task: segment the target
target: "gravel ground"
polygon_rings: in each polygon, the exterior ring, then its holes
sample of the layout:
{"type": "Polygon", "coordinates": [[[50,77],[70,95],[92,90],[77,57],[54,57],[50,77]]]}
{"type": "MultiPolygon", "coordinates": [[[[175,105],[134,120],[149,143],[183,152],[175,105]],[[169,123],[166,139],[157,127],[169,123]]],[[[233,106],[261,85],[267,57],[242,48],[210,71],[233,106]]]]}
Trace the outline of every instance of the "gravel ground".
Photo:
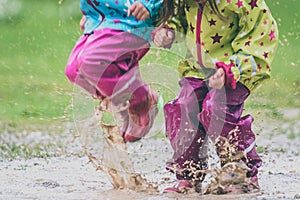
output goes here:
{"type": "MultiPolygon", "coordinates": [[[[64,123],[51,127],[26,127],[22,130],[2,124],[1,125],[3,131],[0,135],[0,144],[3,146],[13,143],[17,146],[28,145],[41,147],[38,149],[48,156],[39,156],[44,158],[21,157],[5,158],[0,158],[0,199],[150,199],[156,200],[173,199],[295,199],[300,199],[300,111],[296,109],[286,109],[281,111],[283,117],[279,120],[255,120],[255,133],[260,133],[257,138],[257,144],[264,162],[259,174],[259,183],[262,190],[257,193],[238,195],[201,195],[197,193],[183,194],[162,194],[163,188],[175,183],[174,176],[165,171],[164,164],[172,154],[168,141],[164,139],[158,139],[154,134],[143,140],[129,145],[128,150],[131,161],[134,165],[136,171],[152,183],[158,186],[158,193],[137,192],[125,190],[114,190],[107,175],[95,169],[88,161],[87,157],[82,154],[81,139],[73,139],[79,129],[72,123],[64,123]]],[[[103,145],[103,139],[95,134],[92,141],[88,143],[89,150],[98,155],[103,145]]],[[[210,161],[214,165],[219,161],[213,156],[210,161]]],[[[2,157],[9,154],[2,147],[1,152],[2,157]]],[[[163,127],[157,126],[153,132],[159,132],[163,127]]],[[[94,133],[100,130],[93,128],[94,133]]]]}

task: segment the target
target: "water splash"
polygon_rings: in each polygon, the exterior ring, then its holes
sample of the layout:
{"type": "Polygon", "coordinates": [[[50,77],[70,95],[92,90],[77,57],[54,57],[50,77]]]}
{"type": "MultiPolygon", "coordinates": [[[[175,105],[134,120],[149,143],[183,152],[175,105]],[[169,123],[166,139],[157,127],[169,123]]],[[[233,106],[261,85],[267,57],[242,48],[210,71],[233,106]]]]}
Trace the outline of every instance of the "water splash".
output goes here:
{"type": "Polygon", "coordinates": [[[86,132],[84,143],[85,154],[88,156],[89,160],[96,168],[109,176],[111,183],[115,189],[128,189],[141,192],[157,192],[157,187],[150,183],[144,178],[139,173],[135,172],[134,167],[132,163],[123,138],[120,132],[119,126],[115,123],[107,123],[103,121],[103,113],[108,112],[113,113],[108,99],[104,99],[100,104],[96,114],[103,132],[103,134],[105,141],[101,159],[99,159],[87,150],[87,134],[86,132]]]}

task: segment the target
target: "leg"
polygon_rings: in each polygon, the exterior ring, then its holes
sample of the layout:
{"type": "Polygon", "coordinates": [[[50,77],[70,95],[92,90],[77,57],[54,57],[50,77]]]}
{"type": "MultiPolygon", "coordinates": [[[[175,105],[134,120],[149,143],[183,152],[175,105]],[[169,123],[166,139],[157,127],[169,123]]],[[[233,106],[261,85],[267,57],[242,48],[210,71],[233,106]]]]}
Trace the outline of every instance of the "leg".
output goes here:
{"type": "Polygon", "coordinates": [[[197,119],[197,115],[201,110],[202,102],[208,91],[206,83],[199,79],[193,78],[185,78],[180,81],[181,89],[177,99],[169,102],[164,106],[164,110],[166,121],[166,134],[168,139],[169,139],[174,152],[173,156],[171,161],[167,163],[167,170],[168,170],[176,174],[177,179],[181,180],[202,181],[204,178],[203,174],[198,172],[200,170],[207,169],[207,142],[206,133],[202,126],[197,119]]]}
{"type": "Polygon", "coordinates": [[[78,85],[84,89],[92,95],[97,98],[101,99],[104,97],[97,91],[96,87],[89,83],[83,76],[79,74],[79,65],[78,60],[80,55],[84,50],[85,45],[88,39],[89,35],[84,35],[79,38],[79,39],[73,49],[68,59],[68,60],[65,71],[65,75],[67,76],[71,83],[78,85]]]}
{"type": "MultiPolygon", "coordinates": [[[[246,87],[239,83],[238,82],[237,88],[233,90],[233,89],[225,87],[224,89],[218,90],[212,89],[208,94],[203,102],[202,112],[198,116],[200,121],[209,135],[214,141],[220,136],[228,139],[229,142],[236,146],[238,150],[246,155],[243,160],[250,169],[250,172],[248,173],[248,177],[252,177],[257,174],[257,170],[261,165],[262,162],[255,149],[255,136],[251,129],[251,125],[254,119],[249,115],[241,117],[245,101],[249,95],[249,91],[246,87]],[[238,132],[231,132],[237,127],[238,132]],[[228,134],[233,133],[235,134],[228,134]]],[[[221,163],[223,166],[226,162],[226,158],[223,162],[221,158],[221,163]]],[[[218,154],[218,148],[217,151],[218,154]]]]}
{"type": "Polygon", "coordinates": [[[115,112],[119,112],[124,121],[124,123],[121,129],[123,133],[125,140],[130,141],[134,141],[141,138],[148,132],[152,125],[157,112],[156,106],[157,102],[157,98],[153,92],[151,92],[147,84],[142,81],[139,73],[138,64],[139,60],[144,56],[149,49],[149,45],[148,42],[132,34],[115,30],[106,29],[97,31],[90,36],[86,42],[83,50],[78,59],[79,71],[78,69],[79,78],[82,77],[101,94],[106,97],[110,97],[113,105],[116,109],[115,112]],[[116,110],[120,107],[122,107],[129,102],[129,109],[125,111],[116,110]]]}
{"type": "MultiPolygon", "coordinates": [[[[102,95],[112,97],[118,94],[119,96],[128,93],[129,98],[135,90],[145,87],[145,83],[141,81],[138,70],[138,62],[146,53],[149,49],[149,45],[148,42],[131,34],[111,29],[101,29],[103,30],[96,31],[88,37],[82,48],[82,50],[77,56],[78,73],[76,78],[81,77],[83,78],[99,91],[102,95]]],[[[145,91],[139,94],[147,94],[147,89],[139,89],[145,91]]]]}

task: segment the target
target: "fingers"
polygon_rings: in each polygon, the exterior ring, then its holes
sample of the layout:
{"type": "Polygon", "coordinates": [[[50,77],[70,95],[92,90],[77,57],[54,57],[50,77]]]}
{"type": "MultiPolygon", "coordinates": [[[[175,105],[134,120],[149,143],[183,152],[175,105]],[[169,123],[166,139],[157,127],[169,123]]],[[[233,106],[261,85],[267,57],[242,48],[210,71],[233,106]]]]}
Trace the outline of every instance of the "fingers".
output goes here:
{"type": "Polygon", "coordinates": [[[138,21],[139,20],[144,20],[148,18],[150,17],[148,16],[150,16],[148,11],[144,12],[139,12],[136,17],[138,21]]]}
{"type": "Polygon", "coordinates": [[[175,36],[174,32],[164,28],[162,28],[158,30],[155,35],[153,42],[159,47],[164,47],[171,44],[173,41],[175,36]]]}
{"type": "Polygon", "coordinates": [[[209,87],[217,89],[221,89],[224,86],[225,82],[225,73],[223,69],[221,68],[217,69],[217,70],[214,75],[212,75],[209,79],[209,87]]]}
{"type": "Polygon", "coordinates": [[[173,40],[175,35],[174,31],[172,31],[168,30],[167,33],[167,37],[172,40],[173,40]]]}
{"type": "Polygon", "coordinates": [[[166,31],[163,27],[162,29],[159,29],[156,33],[154,39],[154,43],[159,47],[163,47],[164,41],[166,39],[167,39],[166,35],[166,31]]]}
{"type": "Polygon", "coordinates": [[[221,68],[219,68],[213,76],[214,79],[218,79],[222,78],[225,74],[224,70],[221,68]]]}
{"type": "Polygon", "coordinates": [[[135,2],[134,4],[129,7],[128,12],[128,16],[132,15],[136,17],[137,20],[144,20],[150,17],[150,15],[149,11],[145,8],[143,4],[139,2],[135,2]]]}

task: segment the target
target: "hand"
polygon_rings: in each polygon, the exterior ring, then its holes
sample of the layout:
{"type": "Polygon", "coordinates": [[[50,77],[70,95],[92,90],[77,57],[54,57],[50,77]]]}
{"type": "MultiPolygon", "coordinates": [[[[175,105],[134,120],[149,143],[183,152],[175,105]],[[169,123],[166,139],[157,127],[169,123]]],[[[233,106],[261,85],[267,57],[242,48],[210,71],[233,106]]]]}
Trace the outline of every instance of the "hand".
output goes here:
{"type": "Polygon", "coordinates": [[[150,17],[150,13],[149,12],[144,6],[141,2],[136,2],[130,6],[128,10],[128,16],[132,15],[136,17],[137,20],[144,20],[150,17]]]}
{"type": "Polygon", "coordinates": [[[87,21],[85,16],[83,15],[80,21],[80,30],[83,31],[84,30],[84,26],[86,22],[87,21]]]}
{"type": "Polygon", "coordinates": [[[175,36],[175,35],[174,31],[170,30],[171,29],[162,28],[160,30],[159,28],[155,34],[153,42],[154,42],[156,46],[161,47],[166,47],[171,45],[174,40],[175,36]]]}
{"type": "Polygon", "coordinates": [[[220,89],[224,86],[225,82],[225,72],[223,68],[219,68],[219,70],[218,68],[214,75],[212,75],[209,79],[209,87],[216,89],[220,89]]]}

